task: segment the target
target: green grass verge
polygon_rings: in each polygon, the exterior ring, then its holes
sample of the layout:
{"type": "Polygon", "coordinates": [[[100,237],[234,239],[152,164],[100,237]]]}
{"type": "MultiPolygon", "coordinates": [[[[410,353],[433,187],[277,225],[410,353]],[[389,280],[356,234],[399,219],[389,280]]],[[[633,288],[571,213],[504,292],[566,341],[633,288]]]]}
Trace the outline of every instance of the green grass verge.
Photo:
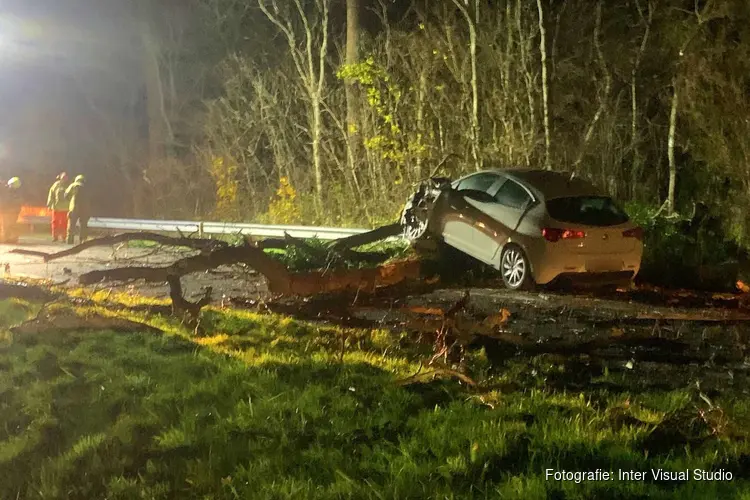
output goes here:
{"type": "MultiPolygon", "coordinates": [[[[9,334],[8,327],[38,313],[38,306],[19,301],[0,302],[0,423],[0,498],[214,499],[463,498],[750,498],[747,480],[750,444],[733,431],[747,428],[750,412],[747,398],[730,396],[716,401],[724,411],[701,421],[695,408],[701,402],[690,390],[616,392],[601,384],[583,393],[553,390],[547,382],[563,369],[555,359],[543,357],[516,362],[491,370],[481,351],[470,354],[473,376],[484,379],[490,388],[471,392],[452,380],[402,386],[395,382],[417,370],[421,349],[386,331],[343,330],[301,323],[286,318],[226,310],[207,310],[201,325],[211,334],[194,337],[168,317],[129,315],[165,330],[165,335],[99,331],[49,332],[22,336],[9,334]],[[734,472],[733,482],[655,482],[651,481],[557,482],[544,479],[546,468],[574,471],[721,468],[734,472]]],[[[83,315],[96,310],[80,308],[69,312],[83,315]]],[[[608,384],[616,382],[617,374],[605,374],[608,384]]]]}

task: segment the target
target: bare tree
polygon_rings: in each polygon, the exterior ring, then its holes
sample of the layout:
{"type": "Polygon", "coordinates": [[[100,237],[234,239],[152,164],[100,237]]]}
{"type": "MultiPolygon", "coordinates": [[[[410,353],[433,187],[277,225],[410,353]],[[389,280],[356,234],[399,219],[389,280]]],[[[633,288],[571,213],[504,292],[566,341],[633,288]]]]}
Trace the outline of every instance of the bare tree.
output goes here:
{"type": "MultiPolygon", "coordinates": [[[[359,123],[357,110],[359,101],[356,83],[349,78],[345,82],[347,119],[346,128],[346,138],[347,158],[354,183],[358,185],[358,178],[356,162],[359,155],[359,123]]],[[[352,66],[359,63],[359,45],[361,0],[346,0],[347,14],[346,46],[345,57],[346,66],[352,66]]]]}
{"type": "Polygon", "coordinates": [[[322,210],[324,189],[321,144],[323,132],[322,114],[325,84],[326,60],[329,38],[328,24],[330,0],[318,0],[314,1],[315,15],[308,13],[300,0],[292,0],[293,7],[282,14],[278,0],[258,0],[259,7],[266,16],[283,34],[287,40],[289,51],[298,75],[309,100],[312,150],[312,161],[315,181],[316,207],[319,214],[322,210]],[[298,23],[292,21],[296,16],[298,23]],[[299,30],[303,33],[300,39],[299,30]]]}
{"type": "Polygon", "coordinates": [[[678,113],[680,102],[680,84],[686,52],[705,24],[709,21],[723,15],[723,10],[714,8],[714,0],[708,0],[702,10],[699,9],[697,0],[691,17],[694,17],[694,24],[689,28],[678,50],[676,67],[672,80],[672,94],[670,106],[669,125],[667,152],[669,168],[668,193],[665,205],[669,214],[675,213],[675,205],[677,170],[674,151],[675,145],[678,113]]]}
{"type": "Polygon", "coordinates": [[[634,0],[636,5],[641,23],[645,23],[644,33],[633,64],[630,81],[631,113],[631,140],[630,147],[633,160],[631,167],[631,196],[635,195],[642,168],[643,159],[640,154],[639,146],[640,140],[640,134],[637,127],[638,115],[637,77],[640,65],[646,52],[648,42],[652,23],[655,6],[655,0],[647,0],[646,6],[647,12],[645,16],[639,0],[634,0]]]}
{"type": "Polygon", "coordinates": [[[479,19],[479,10],[480,0],[474,0],[473,11],[473,16],[467,7],[469,4],[469,0],[452,0],[465,18],[469,32],[469,41],[471,72],[472,105],[471,112],[471,136],[472,140],[471,145],[472,155],[476,170],[482,169],[482,159],[480,151],[480,132],[479,109],[479,96],[477,76],[477,26],[479,19]]]}
{"type": "Polygon", "coordinates": [[[586,129],[582,144],[575,162],[576,168],[580,165],[597,124],[606,110],[607,105],[612,86],[612,78],[608,69],[601,45],[602,4],[601,0],[597,3],[596,14],[596,19],[594,31],[594,44],[597,60],[601,69],[604,81],[603,88],[599,93],[599,104],[596,111],[586,129]]]}
{"type": "Polygon", "coordinates": [[[543,115],[543,119],[545,143],[545,169],[551,170],[550,147],[550,134],[548,94],[547,62],[546,33],[544,22],[544,12],[542,0],[537,0],[538,18],[540,34],[540,45],[539,45],[541,60],[543,115]]]}

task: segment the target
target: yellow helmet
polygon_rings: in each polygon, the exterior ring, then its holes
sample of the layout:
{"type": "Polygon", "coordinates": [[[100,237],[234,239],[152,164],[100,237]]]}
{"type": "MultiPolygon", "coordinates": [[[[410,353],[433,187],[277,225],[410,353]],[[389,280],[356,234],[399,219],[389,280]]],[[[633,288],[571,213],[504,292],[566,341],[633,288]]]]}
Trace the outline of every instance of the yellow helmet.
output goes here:
{"type": "Polygon", "coordinates": [[[85,181],[85,177],[82,175],[78,175],[74,180],[74,182],[83,182],[85,181]]]}
{"type": "Polygon", "coordinates": [[[7,186],[12,189],[16,189],[20,188],[21,184],[21,180],[17,177],[13,177],[8,181],[7,186]]]}

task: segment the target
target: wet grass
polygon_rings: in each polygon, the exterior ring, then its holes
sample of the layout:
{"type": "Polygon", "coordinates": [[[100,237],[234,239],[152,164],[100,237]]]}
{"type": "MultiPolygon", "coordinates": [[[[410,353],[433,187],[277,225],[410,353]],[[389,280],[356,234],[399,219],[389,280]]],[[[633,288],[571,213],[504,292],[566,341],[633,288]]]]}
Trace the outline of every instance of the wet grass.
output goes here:
{"type": "MultiPolygon", "coordinates": [[[[169,318],[145,311],[118,313],[163,329],[164,335],[83,331],[15,335],[9,327],[37,314],[40,306],[18,300],[0,302],[0,498],[216,499],[453,498],[750,498],[750,448],[745,430],[750,422],[750,404],[741,387],[706,396],[688,379],[678,388],[661,389],[642,385],[632,370],[589,369],[549,355],[491,366],[482,350],[469,353],[470,372],[483,386],[472,391],[451,379],[404,386],[396,382],[416,372],[426,352],[403,336],[380,330],[346,330],[242,311],[210,309],[205,312],[198,336],[169,318]],[[557,482],[544,478],[549,469],[575,471],[721,469],[734,473],[733,481],[655,482],[649,474],[644,481],[557,482]],[[569,379],[589,381],[585,390],[570,390],[569,379]]],[[[111,307],[55,305],[56,314],[114,314],[111,307]]],[[[95,295],[93,299],[136,306],[141,300],[127,295],[95,295]]]]}

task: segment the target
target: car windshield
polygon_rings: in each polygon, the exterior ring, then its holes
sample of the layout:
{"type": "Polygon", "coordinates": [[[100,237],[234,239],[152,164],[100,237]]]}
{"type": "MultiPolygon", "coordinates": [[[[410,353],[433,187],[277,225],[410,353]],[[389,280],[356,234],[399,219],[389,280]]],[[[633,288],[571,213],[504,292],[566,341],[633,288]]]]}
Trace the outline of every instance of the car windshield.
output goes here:
{"type": "Polygon", "coordinates": [[[581,197],[568,197],[551,199],[546,202],[548,214],[557,221],[594,226],[609,226],[623,224],[629,220],[627,214],[617,206],[611,198],[599,196],[585,196],[581,197]]]}

